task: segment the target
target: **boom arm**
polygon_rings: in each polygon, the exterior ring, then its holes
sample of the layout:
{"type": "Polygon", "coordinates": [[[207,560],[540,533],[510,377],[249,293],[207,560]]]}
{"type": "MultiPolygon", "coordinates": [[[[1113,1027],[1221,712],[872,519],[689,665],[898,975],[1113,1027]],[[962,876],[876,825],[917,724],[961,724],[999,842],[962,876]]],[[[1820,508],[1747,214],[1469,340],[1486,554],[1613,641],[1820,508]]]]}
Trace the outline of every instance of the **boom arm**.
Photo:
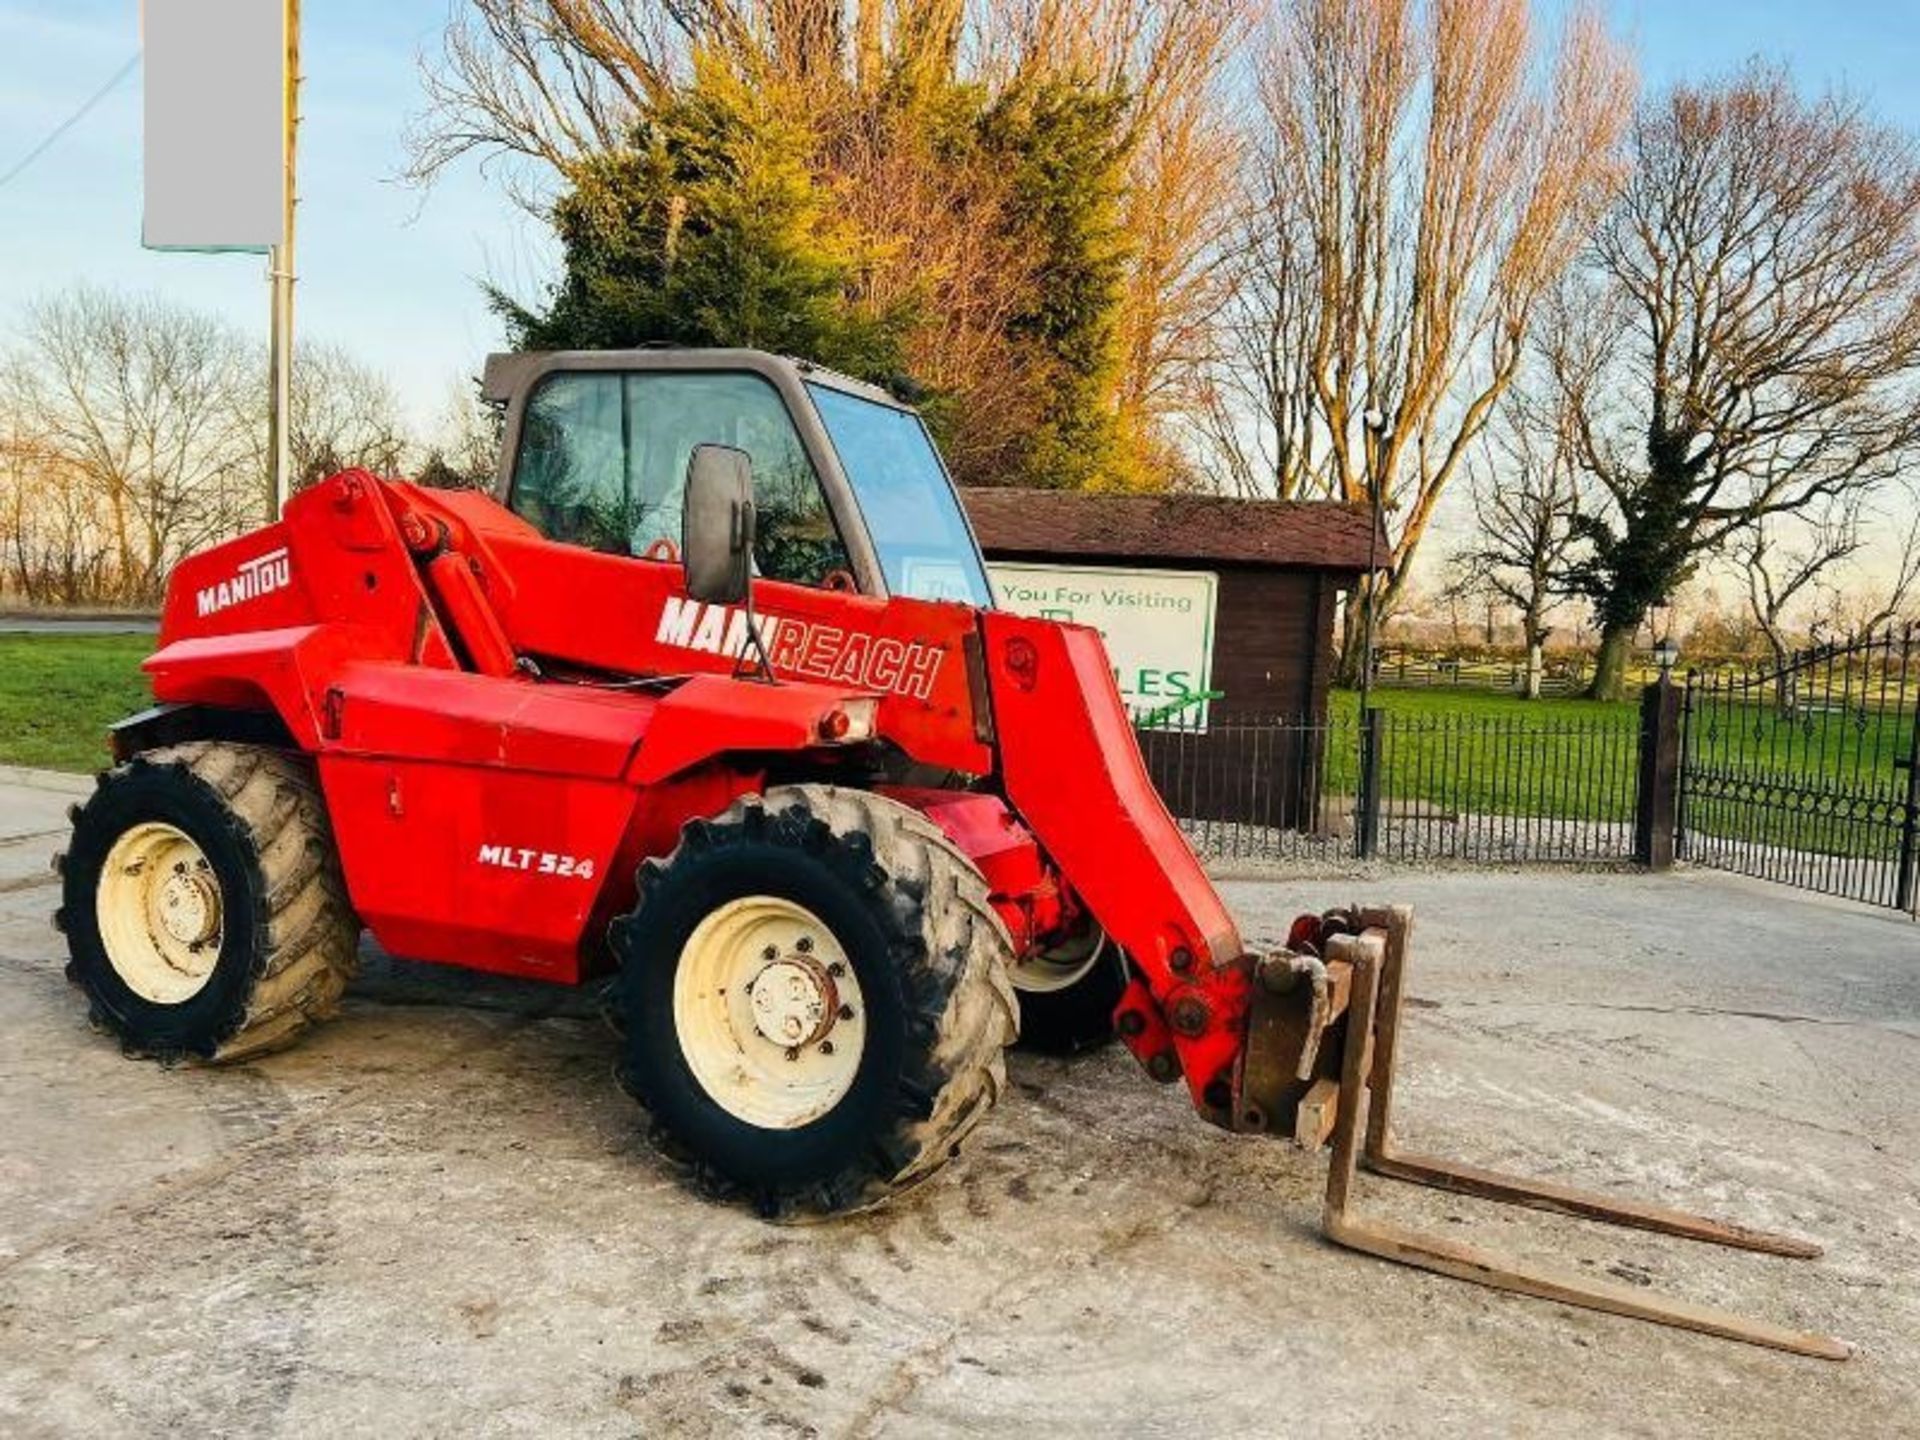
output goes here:
{"type": "Polygon", "coordinates": [[[1196,1104],[1209,1118],[1225,1125],[1231,1115],[1236,1066],[1244,1040],[1253,966],[1233,919],[1151,783],[1097,631],[988,611],[983,622],[1002,778],[1009,801],[1134,968],[1135,978],[1117,1013],[1122,1038],[1157,1079],[1184,1073],[1196,1104]]]}

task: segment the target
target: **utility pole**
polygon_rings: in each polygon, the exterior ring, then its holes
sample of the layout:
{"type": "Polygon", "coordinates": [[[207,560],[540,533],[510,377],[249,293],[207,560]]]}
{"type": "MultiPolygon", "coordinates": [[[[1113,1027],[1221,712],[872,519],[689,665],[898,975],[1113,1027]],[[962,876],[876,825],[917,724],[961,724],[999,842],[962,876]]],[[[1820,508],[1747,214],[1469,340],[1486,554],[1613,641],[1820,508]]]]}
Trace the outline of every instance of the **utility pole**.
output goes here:
{"type": "Polygon", "coordinates": [[[277,522],[292,485],[291,445],[296,179],[296,145],[298,118],[300,0],[283,0],[285,37],[282,128],[283,204],[282,240],[268,251],[271,295],[269,369],[269,465],[266,511],[267,523],[277,522]]]}
{"type": "Polygon", "coordinates": [[[1371,491],[1368,573],[1361,586],[1356,587],[1356,597],[1364,600],[1363,671],[1360,684],[1360,706],[1364,716],[1370,704],[1377,643],[1376,619],[1378,596],[1378,549],[1384,518],[1384,499],[1387,482],[1385,452],[1392,435],[1391,421],[1383,409],[1371,408],[1364,413],[1363,422],[1369,437],[1365,452],[1371,491]]]}

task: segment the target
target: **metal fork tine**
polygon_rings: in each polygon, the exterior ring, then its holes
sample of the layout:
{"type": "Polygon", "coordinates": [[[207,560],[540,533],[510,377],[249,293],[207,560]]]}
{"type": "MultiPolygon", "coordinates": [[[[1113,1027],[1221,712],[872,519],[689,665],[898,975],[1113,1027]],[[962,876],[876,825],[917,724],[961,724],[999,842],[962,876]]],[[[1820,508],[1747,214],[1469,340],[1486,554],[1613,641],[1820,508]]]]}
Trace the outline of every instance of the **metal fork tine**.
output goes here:
{"type": "Polygon", "coordinates": [[[1748,1318],[1710,1306],[1616,1282],[1601,1281],[1547,1267],[1535,1266],[1496,1256],[1468,1244],[1409,1231],[1396,1226],[1343,1216],[1328,1232],[1339,1244],[1382,1258],[1493,1288],[1818,1358],[1843,1361],[1851,1356],[1851,1347],[1839,1339],[1748,1318]]]}
{"type": "Polygon", "coordinates": [[[1817,1245],[1744,1227],[1543,1182],[1519,1179],[1432,1157],[1397,1154],[1392,1150],[1389,1123],[1410,911],[1367,913],[1364,935],[1335,937],[1328,945],[1328,958],[1352,965],[1352,995],[1323,1221],[1327,1235],[1341,1245],[1403,1264],[1498,1289],[1819,1358],[1846,1360],[1852,1347],[1834,1338],[1783,1327],[1674,1297],[1492,1255],[1471,1245],[1360,1219],[1348,1210],[1359,1165],[1384,1176],[1472,1195],[1781,1255],[1807,1257],[1821,1253],[1817,1245]]]}
{"type": "Polygon", "coordinates": [[[1385,1153],[1367,1152],[1361,1161],[1365,1169],[1389,1178],[1474,1197],[1572,1215],[1591,1220],[1677,1236],[1730,1247],[1795,1258],[1815,1258],[1824,1252],[1818,1243],[1638,1201],[1579,1190],[1550,1181],[1504,1174],[1444,1159],[1396,1151],[1389,1146],[1385,1153]]]}

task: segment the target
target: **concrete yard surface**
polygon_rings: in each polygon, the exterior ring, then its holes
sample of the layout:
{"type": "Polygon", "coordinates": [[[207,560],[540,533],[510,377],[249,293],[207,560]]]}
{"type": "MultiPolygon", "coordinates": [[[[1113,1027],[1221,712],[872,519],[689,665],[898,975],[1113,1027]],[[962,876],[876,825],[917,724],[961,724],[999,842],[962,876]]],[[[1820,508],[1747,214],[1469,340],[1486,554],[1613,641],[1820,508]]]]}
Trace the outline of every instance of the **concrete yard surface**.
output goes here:
{"type": "Polygon", "coordinates": [[[872,1215],[784,1228],[692,1193],[610,1077],[615,1043],[583,996],[371,960],[339,1018],[292,1051],[230,1070],[131,1062],[87,1027],[79,995],[64,982],[47,865],[71,797],[9,784],[0,788],[0,1428],[8,1437],[137,1435],[1036,1436],[1920,1435],[1920,930],[1908,921],[1707,874],[1406,873],[1361,881],[1231,882],[1225,889],[1251,935],[1278,936],[1292,913],[1348,900],[1408,900],[1419,911],[1398,1129],[1410,1146],[1816,1237],[1830,1247],[1817,1261],[1769,1259],[1361,1178],[1362,1213],[1848,1338],[1859,1354],[1835,1365],[1497,1293],[1334,1249],[1316,1230],[1326,1157],[1216,1132],[1114,1050],[1068,1063],[1016,1054],[1008,1094],[959,1160],[922,1191],[872,1215]]]}

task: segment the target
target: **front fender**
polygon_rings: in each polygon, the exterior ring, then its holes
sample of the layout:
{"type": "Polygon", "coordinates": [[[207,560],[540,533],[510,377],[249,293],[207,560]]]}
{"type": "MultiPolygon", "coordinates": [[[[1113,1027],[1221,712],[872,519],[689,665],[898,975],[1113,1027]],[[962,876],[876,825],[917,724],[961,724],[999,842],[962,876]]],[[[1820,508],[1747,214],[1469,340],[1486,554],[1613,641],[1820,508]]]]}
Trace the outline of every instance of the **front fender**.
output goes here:
{"type": "Polygon", "coordinates": [[[232,711],[266,710],[276,714],[293,742],[308,752],[320,747],[318,706],[324,689],[346,660],[371,649],[355,626],[304,625],[174,640],[147,658],[142,667],[150,676],[155,699],[163,704],[203,705],[232,711]]]}
{"type": "Polygon", "coordinates": [[[294,749],[293,737],[276,712],[267,708],[231,708],[203,704],[162,703],[122,719],[109,727],[109,745],[115,762],[124,762],[139,753],[189,742],[211,740],[284,749],[294,749]]]}

